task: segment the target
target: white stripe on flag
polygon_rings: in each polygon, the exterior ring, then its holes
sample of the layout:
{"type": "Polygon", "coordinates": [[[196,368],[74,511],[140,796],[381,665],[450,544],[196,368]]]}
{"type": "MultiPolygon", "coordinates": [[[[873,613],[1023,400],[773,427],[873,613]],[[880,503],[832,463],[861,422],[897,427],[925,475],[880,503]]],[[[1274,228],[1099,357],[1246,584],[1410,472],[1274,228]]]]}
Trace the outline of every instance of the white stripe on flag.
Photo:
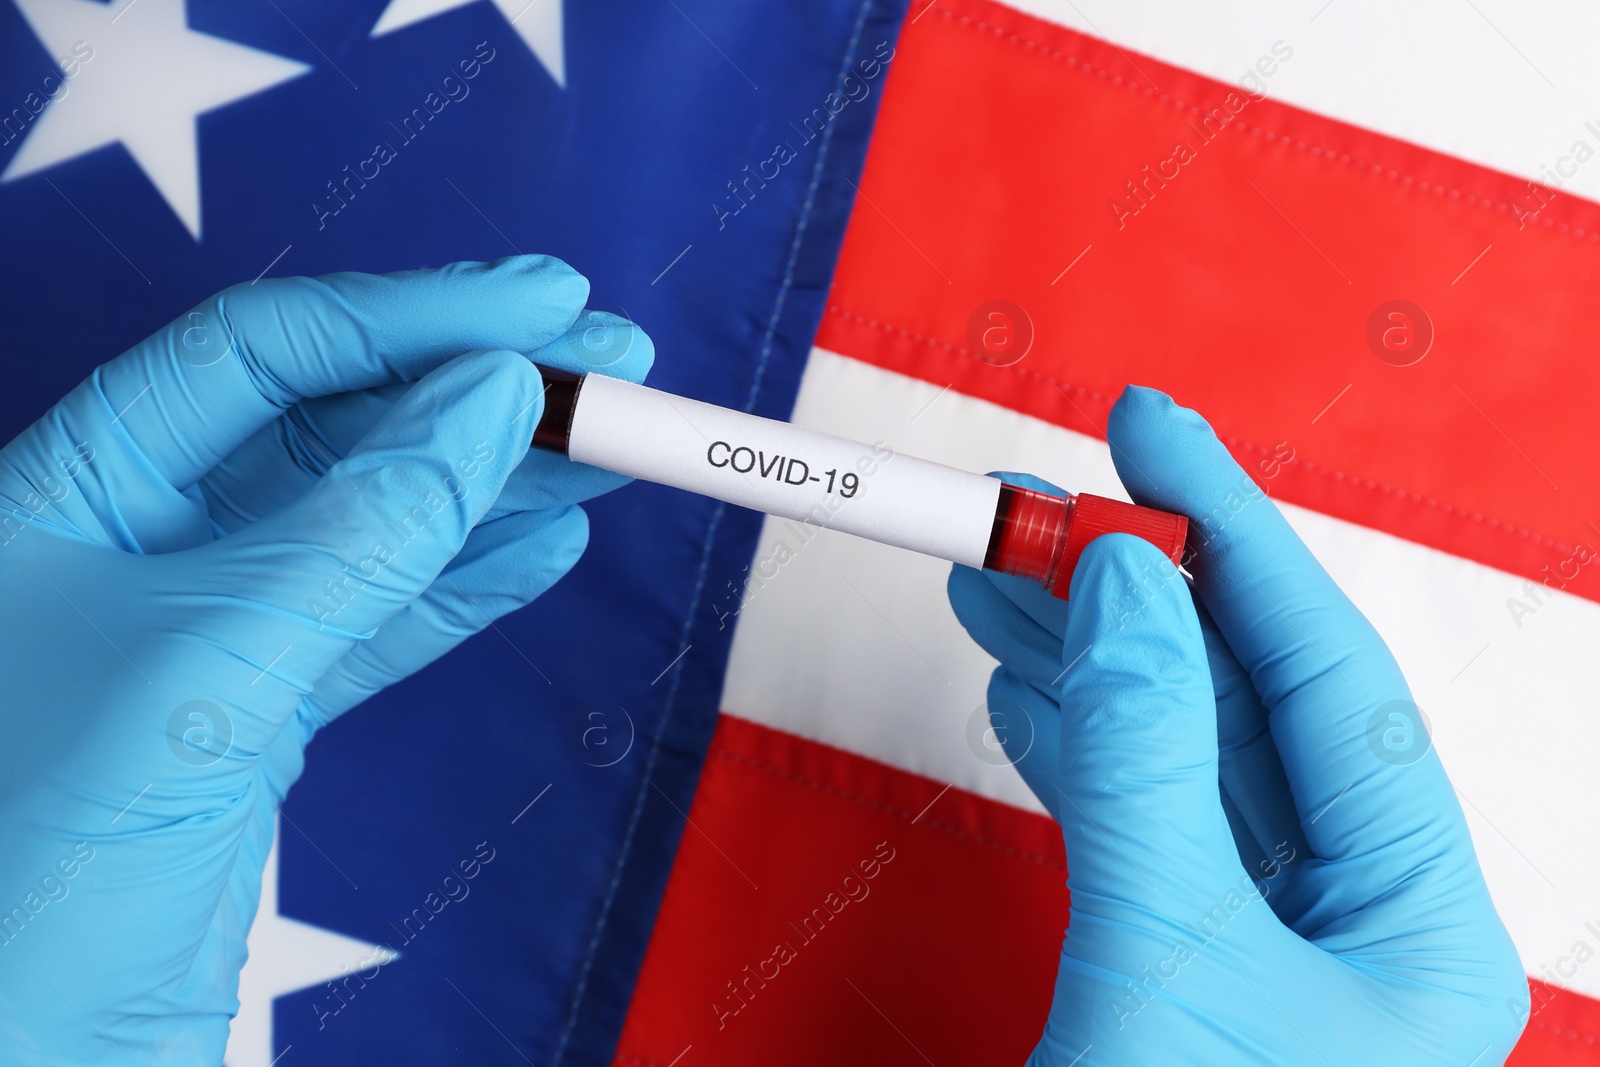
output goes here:
{"type": "MultiPolygon", "coordinates": [[[[1517,626],[1506,602],[1525,599],[1522,579],[1373,530],[1291,506],[1283,510],[1329,570],[1388,641],[1403,668],[1461,796],[1490,885],[1530,973],[1600,997],[1600,963],[1562,974],[1578,940],[1600,948],[1583,923],[1600,919],[1600,856],[1585,844],[1587,829],[1600,819],[1593,764],[1600,755],[1600,604],[1557,593],[1517,626]]],[[[968,640],[944,599],[949,564],[837,534],[768,519],[752,570],[777,571],[769,581],[755,580],[739,614],[723,704],[731,714],[850,751],[1028,810],[1043,810],[1012,769],[983,761],[968,743],[969,720],[981,711],[992,660],[968,640]]],[[[815,429],[869,441],[883,439],[905,452],[975,470],[1029,469],[1071,490],[1121,496],[1106,443],[940,387],[818,349],[812,351],[793,419],[815,429]]],[[[741,608],[720,575],[719,612],[741,608]]]]}
{"type": "MultiPolygon", "coordinates": [[[[1451,155],[1600,201],[1600,145],[1600,64],[1592,63],[1590,44],[1600,36],[1600,6],[1569,0],[1489,0],[1447,5],[1368,0],[1306,0],[1290,5],[1231,0],[1200,4],[1175,0],[1138,4],[1083,3],[1079,0],[1012,0],[1011,7],[1236,86],[1251,69],[1269,97],[1451,155]],[[1577,141],[1588,142],[1582,163],[1571,154],[1577,141]]],[[[1155,70],[1146,70],[1159,91],[1167,91],[1155,70]]]]}

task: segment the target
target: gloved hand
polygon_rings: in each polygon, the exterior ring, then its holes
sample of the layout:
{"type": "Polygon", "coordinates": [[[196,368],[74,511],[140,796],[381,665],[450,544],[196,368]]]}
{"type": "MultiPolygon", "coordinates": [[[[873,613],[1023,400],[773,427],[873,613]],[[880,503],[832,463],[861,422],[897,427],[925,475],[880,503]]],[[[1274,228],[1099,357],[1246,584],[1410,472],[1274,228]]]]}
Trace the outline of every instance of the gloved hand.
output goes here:
{"type": "Polygon", "coordinates": [[[546,589],[571,567],[587,541],[587,520],[576,504],[625,480],[542,452],[524,458],[544,401],[540,377],[527,355],[552,366],[642,380],[654,356],[648,338],[625,321],[583,310],[589,284],[566,265],[542,256],[383,276],[347,274],[236,285],[101,368],[0,452],[0,674],[6,693],[0,764],[0,1062],[31,1064],[218,1064],[222,1055],[277,808],[302,769],[304,746],[321,726],[546,589]]]}
{"type": "Polygon", "coordinates": [[[1064,604],[1024,580],[957,567],[948,583],[952,604],[972,636],[1001,662],[988,689],[991,719],[1024,779],[1064,829],[1072,904],[1051,1014],[1030,1063],[1044,1067],[1146,1064],[1442,1065],[1484,1067],[1504,1061],[1526,1018],[1528,988],[1515,950],[1490,901],[1461,810],[1395,661],[1377,635],[1199,417],[1154,390],[1130,387],[1114,407],[1107,430],[1118,472],[1136,502],[1189,516],[1192,584],[1150,544],[1126,535],[1101,536],[1083,552],[1064,604]]]}

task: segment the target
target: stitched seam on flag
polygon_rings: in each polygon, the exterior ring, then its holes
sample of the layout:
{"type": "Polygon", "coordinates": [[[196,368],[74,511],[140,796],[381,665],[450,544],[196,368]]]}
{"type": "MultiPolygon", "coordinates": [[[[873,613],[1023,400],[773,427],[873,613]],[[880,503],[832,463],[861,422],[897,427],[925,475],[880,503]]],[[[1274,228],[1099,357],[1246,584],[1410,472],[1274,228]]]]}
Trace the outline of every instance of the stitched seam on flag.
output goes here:
{"type": "MultiPolygon", "coordinates": [[[[1161,102],[1197,117],[1205,114],[1200,107],[1114,74],[1032,39],[972,17],[942,10],[938,13],[945,21],[988,34],[1067,65],[1088,76],[1094,76],[1161,102]]],[[[1468,205],[1504,213],[1512,211],[1509,203],[1477,197],[1443,185],[1434,185],[1376,163],[1371,163],[1349,154],[1291,139],[1289,135],[1245,123],[1250,132],[1276,140],[1317,157],[1399,181],[1404,185],[1441,196],[1447,192],[1468,205]]],[[[1548,217],[1541,221],[1545,228],[1595,243],[1600,241],[1600,233],[1556,222],[1548,217]]],[[[1408,142],[1396,142],[1411,148],[1408,142]]]]}
{"type": "MultiPolygon", "coordinates": [[[[785,266],[785,271],[763,339],[762,346],[744,409],[747,413],[753,410],[772,350],[772,346],[788,293],[792,285],[799,254],[822,177],[825,162],[835,125],[828,124],[819,140],[818,156],[796,226],[796,230],[785,266]]],[[[836,84],[841,88],[853,62],[872,0],[863,0],[836,84]]]]}
{"type": "Polygon", "coordinates": [[[916,813],[877,801],[865,796],[778,767],[726,749],[712,749],[711,755],[738,763],[818,790],[829,795],[854,802],[880,812],[897,816],[929,827],[1017,858],[1025,859],[1049,869],[1065,872],[1065,866],[1051,859],[960,828],[926,817],[916,820],[916,813]]]}
{"type": "Polygon", "coordinates": [[[1531,1026],[1554,1037],[1571,1041],[1581,1041],[1588,1045],[1593,1045],[1596,1040],[1594,1034],[1564,1027],[1558,1024],[1554,1025],[1547,1024],[1543,1021],[1536,1018],[1531,1022],[1531,1026]]]}
{"type": "MultiPolygon", "coordinates": [[[[1552,548],[1561,553],[1571,553],[1576,548],[1523,527],[1407,490],[1345,472],[1310,461],[1297,460],[1294,465],[1316,474],[1357,487],[1395,497],[1405,503],[1422,505],[1448,516],[1466,520],[1552,548]]],[[[829,305],[828,312],[857,323],[955,354],[982,361],[968,349],[891,324],[860,315],[836,305],[829,305]]],[[[1032,369],[1013,366],[999,369],[1073,392],[1079,396],[1110,405],[1114,400],[1096,390],[1064,381],[1032,369]]],[[[1224,445],[1266,456],[1272,454],[1268,448],[1232,436],[1218,434],[1224,445]]],[[[986,367],[995,366],[983,360],[986,367]]]]}
{"type": "MultiPolygon", "coordinates": [[[[640,784],[601,911],[584,958],[568,1018],[561,1033],[552,1066],[560,1066],[583,1003],[599,942],[606,928],[618,888],[627,863],[667,727],[673,713],[687,657],[682,657],[674,666],[660,721],[653,735],[640,784]]],[[[824,169],[835,126],[829,123],[818,140],[818,150],[810,184],[798,218],[785,273],[778,290],[744,410],[749,411],[754,408],[789,289],[793,282],[795,267],[824,169]]],[[[687,645],[709,571],[711,552],[727,506],[719,502],[708,523],[696,580],[686,611],[681,632],[682,642],[687,645]]],[[[875,0],[863,0],[834,84],[841,87],[853,63],[865,22],[875,0]]]]}
{"type": "MultiPolygon", "coordinates": [[[[660,721],[652,737],[639,788],[596,925],[586,952],[573,998],[572,1007],[558,1043],[552,1067],[560,1066],[587,991],[587,985],[600,940],[608,924],[611,908],[629,857],[659,754],[667,725],[671,719],[686,660],[686,655],[673,667],[660,721]]],[[[715,536],[725,511],[725,505],[719,502],[708,523],[699,566],[679,639],[686,646],[708,573],[715,536]]]]}

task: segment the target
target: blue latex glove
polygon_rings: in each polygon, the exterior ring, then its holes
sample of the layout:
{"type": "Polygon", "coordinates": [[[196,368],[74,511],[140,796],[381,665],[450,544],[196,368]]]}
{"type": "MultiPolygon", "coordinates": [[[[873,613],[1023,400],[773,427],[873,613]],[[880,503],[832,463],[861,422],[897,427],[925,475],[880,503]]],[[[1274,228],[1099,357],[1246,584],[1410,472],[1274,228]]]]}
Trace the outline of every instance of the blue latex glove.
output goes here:
{"type": "Polygon", "coordinates": [[[221,1061],[277,808],[302,769],[304,747],[321,726],[545,590],[571,567],[587,542],[587,520],[576,504],[624,481],[549,453],[525,454],[543,405],[542,380],[525,353],[549,365],[641,380],[654,357],[649,340],[627,322],[583,311],[589,284],[560,261],[527,256],[406,274],[287,279],[231,288],[101,368],[0,453],[0,677],[5,678],[4,745],[0,749],[0,1061],[9,1064],[212,1064],[221,1061]]]}
{"type": "Polygon", "coordinates": [[[1049,1020],[1030,1063],[1052,1067],[1140,1064],[1490,1065],[1505,1060],[1526,1018],[1528,988],[1514,948],[1490,901],[1461,810],[1388,648],[1198,416],[1156,391],[1130,387],[1114,407],[1107,430],[1118,472],[1136,502],[1189,516],[1193,587],[1152,545],[1127,535],[1101,536],[1084,551],[1065,604],[1020,579],[957,567],[950,579],[951,603],[973,637],[1000,662],[988,690],[991,719],[1023,777],[1064,828],[1072,911],[1049,1020]]]}

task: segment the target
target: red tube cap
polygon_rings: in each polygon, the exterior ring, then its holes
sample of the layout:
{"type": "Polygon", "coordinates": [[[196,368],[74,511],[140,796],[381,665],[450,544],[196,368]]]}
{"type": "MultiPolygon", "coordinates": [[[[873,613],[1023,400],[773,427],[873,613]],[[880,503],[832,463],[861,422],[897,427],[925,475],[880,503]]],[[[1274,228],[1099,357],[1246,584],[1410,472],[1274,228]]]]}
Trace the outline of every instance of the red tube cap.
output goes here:
{"type": "Polygon", "coordinates": [[[1086,494],[1060,497],[1006,484],[1002,487],[984,568],[1031,578],[1062,600],[1068,597],[1071,578],[1083,550],[1094,538],[1107,533],[1129,533],[1153,544],[1176,565],[1181,565],[1188,524],[1186,517],[1107,498],[1086,494]]]}
{"type": "Polygon", "coordinates": [[[1183,516],[1090,494],[1078,494],[1076,498],[1060,559],[1051,588],[1052,594],[1063,599],[1067,598],[1071,578],[1082,552],[1092,540],[1103,534],[1121,532],[1139,537],[1153,544],[1176,565],[1181,565],[1187,530],[1188,520],[1183,516]]]}

